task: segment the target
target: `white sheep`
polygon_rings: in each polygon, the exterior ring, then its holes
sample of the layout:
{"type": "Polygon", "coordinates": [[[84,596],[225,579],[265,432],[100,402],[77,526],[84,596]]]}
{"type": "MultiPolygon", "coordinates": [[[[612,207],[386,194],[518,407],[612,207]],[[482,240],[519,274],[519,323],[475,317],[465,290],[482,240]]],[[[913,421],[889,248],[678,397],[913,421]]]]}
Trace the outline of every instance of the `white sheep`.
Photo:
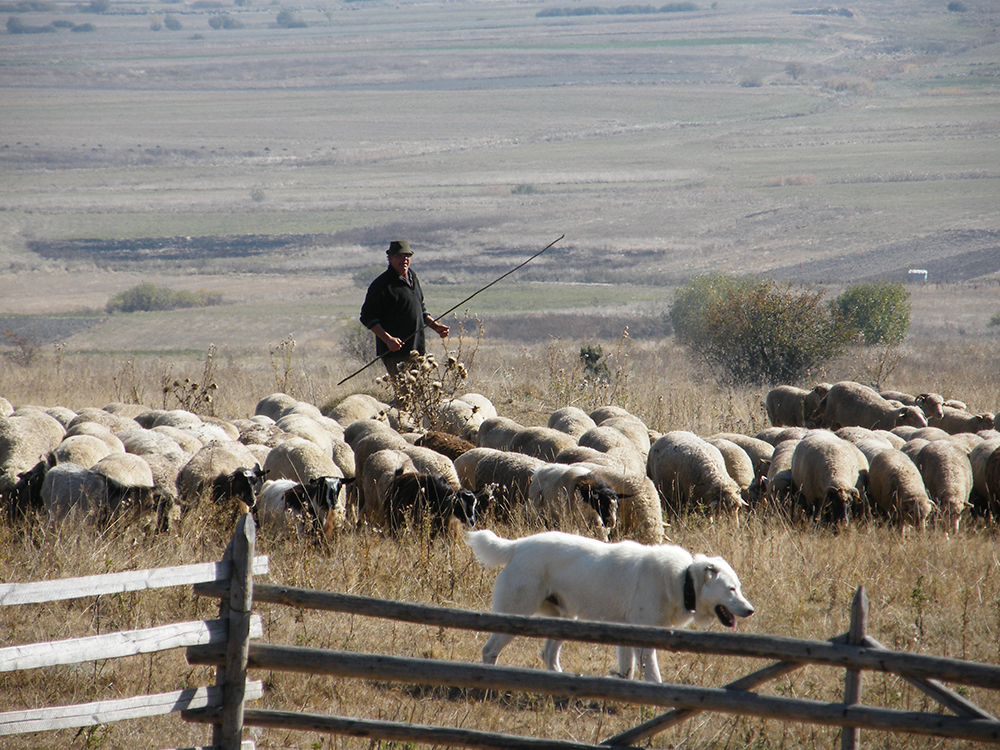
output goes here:
{"type": "Polygon", "coordinates": [[[497,409],[489,398],[481,394],[473,392],[468,392],[459,396],[459,399],[472,405],[476,411],[476,414],[481,416],[483,420],[498,416],[497,409]]]}
{"type": "Polygon", "coordinates": [[[974,414],[967,411],[947,406],[942,406],[942,415],[929,417],[928,422],[930,426],[939,428],[950,434],[967,433],[977,433],[983,430],[993,429],[994,417],[988,413],[974,414]]]}
{"type": "Polygon", "coordinates": [[[810,391],[790,385],[779,385],[769,390],[765,398],[765,410],[771,425],[778,427],[793,426],[806,427],[805,401],[810,391]]]}
{"type": "Polygon", "coordinates": [[[709,437],[727,440],[737,445],[744,450],[752,461],[754,474],[759,478],[767,475],[775,446],[768,442],[752,436],[729,432],[714,433],[709,437]]]}
{"type": "Polygon", "coordinates": [[[85,422],[93,422],[107,427],[111,432],[116,433],[133,429],[139,424],[133,419],[111,413],[98,408],[86,407],[77,411],[76,415],[65,428],[68,433],[75,425],[85,422]]]}
{"type": "Polygon", "coordinates": [[[483,508],[485,512],[492,511],[494,518],[505,523],[520,515],[520,510],[527,501],[530,483],[535,470],[546,463],[542,460],[525,454],[505,451],[497,451],[480,457],[475,467],[475,481],[472,490],[478,494],[491,486],[495,487],[492,508],[483,508]]]}
{"type": "Polygon", "coordinates": [[[995,436],[984,440],[973,448],[968,455],[973,471],[973,491],[971,499],[974,513],[977,517],[995,517],[1000,509],[1000,485],[987,479],[987,464],[991,466],[990,479],[994,478],[992,470],[1000,456],[1000,436],[995,436]]]}
{"type": "Polygon", "coordinates": [[[76,412],[65,407],[56,406],[43,409],[44,412],[58,421],[63,426],[64,430],[68,428],[69,424],[78,416],[76,412]]]}
{"type": "Polygon", "coordinates": [[[531,426],[520,430],[511,437],[509,450],[538,458],[550,463],[560,451],[573,446],[577,444],[577,440],[569,434],[552,428],[537,426],[531,426]]]}
{"type": "Polygon", "coordinates": [[[366,458],[360,477],[356,478],[356,485],[360,479],[358,491],[363,503],[358,514],[359,520],[378,528],[384,528],[386,521],[385,515],[386,495],[396,474],[418,472],[409,456],[404,452],[390,448],[377,451],[366,458]]]}
{"type": "Polygon", "coordinates": [[[477,464],[483,457],[501,452],[494,448],[476,447],[464,453],[453,461],[460,483],[463,488],[475,491],[477,489],[475,477],[477,464]]]}
{"type": "Polygon", "coordinates": [[[572,406],[568,406],[557,410],[550,415],[546,425],[550,428],[556,429],[578,438],[589,429],[597,426],[592,418],[580,408],[572,406]]]}
{"type": "Polygon", "coordinates": [[[477,433],[476,446],[494,448],[500,450],[509,450],[511,441],[516,433],[524,429],[524,426],[506,417],[499,416],[484,420],[477,433]]]}
{"type": "Polygon", "coordinates": [[[115,452],[122,453],[126,452],[123,441],[107,427],[95,422],[83,422],[75,424],[67,430],[66,437],[77,435],[88,435],[96,437],[107,444],[111,452],[115,452]]]}
{"type": "Polygon", "coordinates": [[[810,430],[804,427],[772,427],[764,429],[757,433],[755,437],[776,446],[782,442],[789,440],[797,441],[802,439],[810,430]]]}
{"type": "Polygon", "coordinates": [[[259,400],[255,408],[255,415],[264,415],[275,421],[277,421],[287,408],[294,406],[299,401],[289,395],[280,392],[271,394],[259,400]]]}
{"type": "Polygon", "coordinates": [[[216,482],[231,475],[239,469],[253,469],[257,464],[256,457],[241,443],[233,441],[213,442],[206,445],[180,468],[177,479],[177,491],[179,502],[188,509],[196,503],[203,495],[212,494],[211,501],[222,501],[215,488],[216,482]]]}
{"type": "Polygon", "coordinates": [[[940,517],[944,519],[953,533],[958,533],[961,518],[971,509],[970,499],[973,489],[973,478],[971,462],[965,450],[949,440],[935,440],[927,443],[917,455],[916,462],[930,499],[937,506],[940,517]]]}
{"type": "Polygon", "coordinates": [[[774,447],[764,482],[764,500],[773,507],[777,509],[783,509],[787,506],[786,499],[797,491],[792,478],[792,458],[799,440],[785,440],[774,447]]]}
{"type": "Polygon", "coordinates": [[[927,518],[931,514],[933,507],[919,470],[912,460],[900,451],[893,449],[889,449],[878,454],[871,460],[868,479],[869,488],[868,493],[874,505],[892,521],[901,524],[910,523],[921,530],[925,528],[927,518]]]}
{"type": "MultiPolygon", "coordinates": [[[[127,453],[138,455],[162,455],[178,465],[181,466],[191,459],[194,454],[186,452],[173,438],[162,432],[155,430],[149,430],[138,428],[121,433],[120,437],[127,453]]],[[[99,439],[92,436],[75,436],[80,438],[89,437],[93,440],[99,439]]]]}
{"type": "Polygon", "coordinates": [[[823,426],[835,430],[841,427],[854,425],[866,427],[870,429],[891,429],[900,425],[927,426],[927,421],[922,411],[916,406],[895,406],[870,387],[851,381],[843,381],[833,384],[823,400],[823,426]]]}
{"type": "Polygon", "coordinates": [[[622,433],[634,446],[643,457],[647,457],[651,446],[649,429],[642,421],[635,417],[621,415],[608,418],[599,423],[598,427],[609,427],[622,433]]]}
{"type": "Polygon", "coordinates": [[[346,397],[329,411],[328,416],[343,425],[348,425],[359,419],[374,419],[386,414],[390,410],[390,406],[369,395],[360,393],[350,395],[346,397]]]}
{"type": "Polygon", "coordinates": [[[705,440],[719,450],[723,457],[727,472],[739,487],[741,498],[749,504],[755,504],[759,498],[760,484],[751,459],[744,449],[728,439],[708,436],[705,440]]]}
{"type": "Polygon", "coordinates": [[[863,486],[862,468],[858,458],[864,456],[850,443],[825,430],[812,430],[797,444],[792,455],[791,470],[791,481],[797,489],[799,505],[814,521],[825,520],[836,523],[847,522],[862,500],[859,485],[863,486]]]}
{"type": "Polygon", "coordinates": [[[57,463],[73,463],[89,469],[100,460],[110,454],[111,450],[105,442],[94,436],[88,435],[74,435],[66,438],[54,449],[53,455],[57,463]]]}
{"type": "Polygon", "coordinates": [[[719,450],[692,432],[678,430],[667,432],[652,445],[648,456],[647,472],[669,509],[675,512],[700,505],[720,511],[735,511],[746,504],[742,498],[739,487],[726,470],[725,460],[719,450]]]}
{"type": "Polygon", "coordinates": [[[10,417],[0,417],[0,495],[12,491],[18,480],[19,475],[29,470],[56,448],[65,436],[65,430],[57,420],[39,409],[25,409],[15,411],[10,417]]]}
{"type": "Polygon", "coordinates": [[[609,418],[622,416],[629,417],[634,416],[625,408],[613,405],[606,405],[595,408],[589,415],[596,425],[600,425],[604,421],[609,418]]]}

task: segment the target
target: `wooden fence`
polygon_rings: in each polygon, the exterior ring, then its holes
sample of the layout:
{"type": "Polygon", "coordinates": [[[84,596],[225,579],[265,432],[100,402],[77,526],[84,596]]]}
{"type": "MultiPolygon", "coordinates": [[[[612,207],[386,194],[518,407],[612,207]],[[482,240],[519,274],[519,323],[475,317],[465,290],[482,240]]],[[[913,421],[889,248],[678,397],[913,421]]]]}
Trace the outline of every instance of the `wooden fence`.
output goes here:
{"type": "MultiPolygon", "coordinates": [[[[855,748],[861,729],[918,734],[1000,744],[1000,721],[943,683],[1000,690],[1000,667],[955,659],[888,650],[866,634],[867,598],[862,588],[854,598],[849,632],[825,642],[765,635],[713,633],[534,617],[507,616],[272,585],[253,584],[252,575],[254,531],[248,515],[241,522],[227,555],[233,562],[233,573],[205,577],[193,585],[196,594],[220,599],[228,638],[200,637],[187,646],[188,663],[216,665],[227,688],[210,700],[176,694],[173,705],[185,720],[215,725],[213,740],[222,750],[239,747],[244,726],[268,727],[382,740],[502,750],[582,750],[586,748],[630,747],[698,713],[707,711],[840,727],[842,748],[855,748]],[[360,615],[444,627],[693,653],[769,659],[775,662],[721,688],[660,684],[523,669],[250,642],[257,627],[250,611],[254,602],[360,615]],[[248,668],[416,684],[526,692],[656,706],[671,710],[595,745],[453,728],[248,708],[243,701],[260,695],[259,683],[246,683],[248,668]],[[827,702],[757,694],[753,689],[810,663],[846,670],[843,702],[827,702]],[[863,671],[892,673],[911,683],[953,713],[947,714],[871,707],[861,704],[863,671]]],[[[0,587],[0,603],[8,603],[7,587],[0,587]]],[[[12,720],[0,714],[0,729],[12,720]]]]}
{"type": "Polygon", "coordinates": [[[246,648],[252,638],[262,637],[261,618],[250,614],[253,576],[268,573],[268,558],[254,556],[255,529],[248,515],[239,523],[222,561],[49,581],[0,585],[0,606],[24,605],[204,583],[224,584],[229,594],[221,600],[218,620],[171,623],[144,629],[109,633],[67,640],[27,644],[0,648],[0,672],[11,672],[148,654],[198,645],[220,645],[235,652],[218,668],[215,685],[97,702],[0,713],[0,736],[91,726],[200,708],[218,708],[220,719],[213,728],[212,744],[221,750],[253,750],[253,742],[242,742],[244,701],[259,699],[263,693],[262,682],[246,682],[245,670],[237,667],[246,660],[246,648]]]}

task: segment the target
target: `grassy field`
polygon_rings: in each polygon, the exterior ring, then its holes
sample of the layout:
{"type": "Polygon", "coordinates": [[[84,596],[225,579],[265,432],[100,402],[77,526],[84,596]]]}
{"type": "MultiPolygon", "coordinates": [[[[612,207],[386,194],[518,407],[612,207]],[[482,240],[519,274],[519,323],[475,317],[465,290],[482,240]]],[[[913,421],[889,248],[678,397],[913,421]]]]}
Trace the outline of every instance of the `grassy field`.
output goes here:
{"type": "MultiPolygon", "coordinates": [[[[385,398],[371,371],[340,385],[361,363],[344,342],[390,238],[409,237],[431,312],[444,311],[563,234],[554,249],[467,306],[483,323],[484,339],[462,341],[470,389],[487,394],[503,415],[541,425],[555,408],[617,403],[658,429],[755,432],[764,426],[763,389],[725,389],[674,343],[663,322],[674,288],[696,274],[716,271],[818,285],[833,295],[857,280],[905,280],[907,268],[928,268],[929,284],[911,284],[912,332],[896,353],[854,350],[809,376],[813,381],[851,379],[960,398],[977,411],[1000,411],[1000,343],[988,320],[1000,309],[1000,140],[997,8],[970,0],[964,13],[947,12],[944,0],[862,0],[850,17],[809,14],[790,0],[712,4],[690,13],[536,17],[561,2],[325,3],[295,9],[307,28],[276,28],[279,5],[113,1],[106,14],[59,2],[49,11],[5,13],[37,27],[56,20],[95,24],[90,33],[0,34],[0,332],[31,336],[33,362],[0,366],[0,395],[14,403],[83,408],[136,397],[151,407],[176,407],[162,386],[181,376],[202,382],[207,351],[215,345],[216,414],[230,418],[252,415],[257,400],[279,389],[323,407],[361,390],[385,398]],[[222,293],[223,305],[164,313],[103,314],[108,298],[141,282],[222,293]],[[578,351],[593,343],[607,352],[615,382],[598,388],[583,382],[578,351]],[[238,241],[239,253],[185,253],[188,239],[238,241]],[[208,21],[224,12],[243,28],[215,31],[208,21]],[[170,14],[183,24],[180,31],[150,28],[170,14]],[[280,250],[264,251],[250,236],[281,240],[280,250]]],[[[1000,598],[995,528],[915,535],[866,524],[838,536],[764,515],[744,519],[673,518],[671,540],[731,560],[757,609],[750,631],[824,639],[846,631],[850,598],[862,583],[872,599],[871,634],[891,647],[997,663],[1000,598]]],[[[266,707],[370,716],[594,742],[651,716],[648,710],[528,697],[492,700],[466,693],[433,702],[417,689],[268,674],[266,707]]],[[[319,548],[305,541],[262,538],[274,582],[478,609],[488,608],[493,574],[481,571],[461,543],[387,540],[364,531],[319,548]]],[[[206,512],[170,536],[149,539],[131,527],[102,536],[70,529],[0,527],[0,581],[42,579],[219,558],[231,528],[206,512]]],[[[482,637],[277,609],[263,612],[268,641],[477,660],[482,637]]],[[[212,679],[177,655],[0,678],[0,710],[145,691],[156,675],[182,686],[212,679]]],[[[214,607],[183,592],[3,611],[0,625],[9,644],[211,614],[214,607]]],[[[825,748],[837,745],[836,731],[705,715],[650,742],[655,748],[825,748]]],[[[198,745],[208,734],[170,719],[4,743],[12,748],[198,745]]],[[[713,686],[760,666],[723,659],[662,654],[664,679],[713,686]]],[[[810,668],[771,688],[777,693],[835,701],[843,674],[810,668]]],[[[865,677],[865,695],[873,704],[916,710],[927,706],[915,689],[889,678],[865,677]]],[[[602,675],[612,669],[612,649],[568,645],[566,669],[602,675]]],[[[371,747],[370,743],[255,731],[258,747],[371,747]]],[[[865,743],[888,748],[959,748],[963,743],[870,735],[865,743]]],[[[523,640],[504,652],[504,663],[537,667],[539,643],[523,640]]],[[[970,691],[989,711],[1000,711],[996,696],[970,691]]],[[[23,354],[8,338],[2,354],[23,354]]]]}

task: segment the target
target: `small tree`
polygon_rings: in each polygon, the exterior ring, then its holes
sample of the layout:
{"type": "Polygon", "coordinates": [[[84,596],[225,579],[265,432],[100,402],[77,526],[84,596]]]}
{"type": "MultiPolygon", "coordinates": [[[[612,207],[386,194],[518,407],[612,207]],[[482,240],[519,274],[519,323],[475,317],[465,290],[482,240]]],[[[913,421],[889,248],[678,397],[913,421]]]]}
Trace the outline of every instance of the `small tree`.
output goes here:
{"type": "Polygon", "coordinates": [[[772,281],[744,280],[718,275],[696,278],[680,291],[671,313],[680,340],[689,346],[695,356],[715,370],[721,381],[733,384],[752,384],[792,382],[801,378],[811,369],[839,354],[849,341],[851,331],[832,315],[829,306],[823,303],[823,292],[778,284],[772,281]]]}
{"type": "Polygon", "coordinates": [[[864,343],[868,345],[897,345],[906,337],[910,324],[910,312],[909,293],[902,284],[886,283],[864,283],[851,286],[835,299],[832,306],[834,314],[862,335],[864,343]]]}
{"type": "Polygon", "coordinates": [[[289,9],[282,9],[278,14],[276,18],[277,25],[282,28],[304,28],[309,25],[303,20],[293,11],[289,9]]]}

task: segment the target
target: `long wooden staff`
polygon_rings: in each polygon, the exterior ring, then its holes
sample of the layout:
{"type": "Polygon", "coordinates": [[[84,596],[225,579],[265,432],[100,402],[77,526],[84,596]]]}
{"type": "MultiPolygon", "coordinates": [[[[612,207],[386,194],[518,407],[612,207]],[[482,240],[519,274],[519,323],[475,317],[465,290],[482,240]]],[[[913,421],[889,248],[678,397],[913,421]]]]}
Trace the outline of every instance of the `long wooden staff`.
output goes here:
{"type": "MultiPolygon", "coordinates": [[[[434,319],[435,323],[468,302],[476,296],[504,279],[537,258],[566,236],[563,234],[526,260],[519,264],[488,284],[481,288],[434,319]]],[[[361,368],[337,383],[339,386],[356,376],[381,359],[381,357],[376,357],[361,368]]],[[[420,330],[425,329],[429,325],[425,320],[421,327],[417,329],[404,340],[404,345],[412,340],[420,330]]]]}

